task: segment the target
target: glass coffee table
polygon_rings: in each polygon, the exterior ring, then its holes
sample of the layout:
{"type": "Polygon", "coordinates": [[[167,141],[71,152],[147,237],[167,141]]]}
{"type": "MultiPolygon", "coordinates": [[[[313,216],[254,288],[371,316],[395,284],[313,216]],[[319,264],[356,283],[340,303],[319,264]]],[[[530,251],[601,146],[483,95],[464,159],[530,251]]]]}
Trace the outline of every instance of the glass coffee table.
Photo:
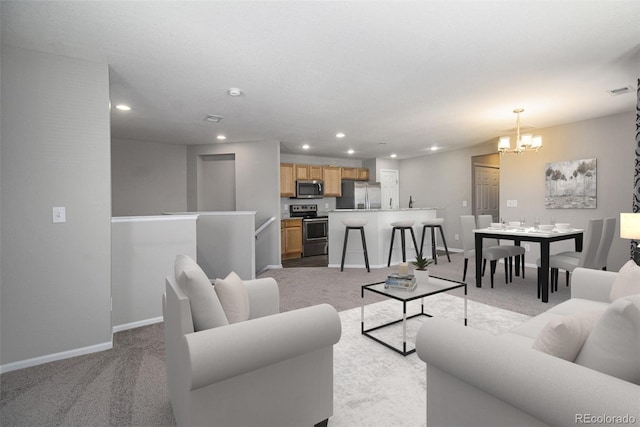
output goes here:
{"type": "Polygon", "coordinates": [[[467,285],[466,283],[430,276],[427,283],[419,283],[415,290],[411,291],[389,288],[385,288],[385,282],[375,283],[361,286],[361,293],[362,302],[361,311],[361,333],[375,341],[395,351],[404,356],[406,356],[415,352],[415,346],[411,349],[407,350],[407,337],[406,328],[407,320],[413,318],[420,316],[432,317],[432,315],[424,312],[424,298],[435,295],[440,293],[447,292],[460,288],[464,288],[464,324],[467,325],[467,285]],[[382,295],[388,298],[403,302],[403,318],[377,326],[366,329],[364,323],[365,291],[371,292],[382,295]],[[395,324],[402,322],[403,336],[403,343],[401,349],[390,344],[377,337],[369,333],[395,324]],[[421,298],[421,303],[420,312],[407,317],[407,303],[421,298]]]}

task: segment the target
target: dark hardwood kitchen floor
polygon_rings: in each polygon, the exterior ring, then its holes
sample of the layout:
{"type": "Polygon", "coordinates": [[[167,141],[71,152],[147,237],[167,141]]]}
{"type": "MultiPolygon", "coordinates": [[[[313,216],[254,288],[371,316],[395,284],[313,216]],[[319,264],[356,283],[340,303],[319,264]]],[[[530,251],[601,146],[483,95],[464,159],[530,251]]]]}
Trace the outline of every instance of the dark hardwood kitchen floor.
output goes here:
{"type": "Polygon", "coordinates": [[[286,260],[283,260],[282,263],[283,268],[306,267],[328,267],[328,255],[317,255],[315,256],[304,257],[286,260]]]}

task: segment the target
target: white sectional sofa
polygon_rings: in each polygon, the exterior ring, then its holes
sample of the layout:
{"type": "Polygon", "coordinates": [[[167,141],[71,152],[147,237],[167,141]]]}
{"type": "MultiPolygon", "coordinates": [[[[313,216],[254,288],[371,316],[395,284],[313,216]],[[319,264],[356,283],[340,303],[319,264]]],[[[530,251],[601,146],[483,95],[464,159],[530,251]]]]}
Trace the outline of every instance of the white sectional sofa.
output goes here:
{"type": "Polygon", "coordinates": [[[640,296],[627,296],[610,303],[610,292],[618,273],[577,268],[574,273],[570,300],[560,304],[518,326],[508,333],[496,336],[440,318],[431,318],[425,321],[418,334],[416,345],[418,355],[427,365],[427,427],[442,426],[574,426],[582,424],[619,425],[640,425],[640,296]],[[577,357],[574,362],[532,348],[534,342],[539,345],[541,332],[552,319],[565,321],[590,312],[602,312],[587,333],[586,342],[578,344],[577,357]],[[600,323],[606,314],[620,320],[618,307],[623,304],[626,318],[624,327],[607,330],[600,323]],[[604,364],[604,369],[597,370],[587,366],[604,364]],[[594,352],[602,352],[595,362],[591,361],[594,352]],[[631,380],[621,379],[612,375],[631,376],[631,380]],[[606,339],[617,340],[622,345],[612,344],[606,339]],[[605,332],[604,343],[596,341],[605,332]]]}

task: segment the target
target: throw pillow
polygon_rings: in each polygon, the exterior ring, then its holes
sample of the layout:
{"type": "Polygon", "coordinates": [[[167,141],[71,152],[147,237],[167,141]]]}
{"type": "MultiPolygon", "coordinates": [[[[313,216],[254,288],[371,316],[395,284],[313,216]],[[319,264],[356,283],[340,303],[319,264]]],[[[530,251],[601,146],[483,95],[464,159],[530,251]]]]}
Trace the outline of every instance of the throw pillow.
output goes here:
{"type": "Polygon", "coordinates": [[[194,330],[198,331],[226,325],[229,324],[213,286],[204,272],[196,262],[186,255],[178,255],[174,265],[174,271],[178,285],[183,292],[189,299],[192,316],[193,320],[194,330]]]}
{"type": "Polygon", "coordinates": [[[577,312],[564,316],[560,319],[554,319],[548,322],[538,335],[532,346],[532,348],[569,361],[574,362],[581,348],[593,329],[595,324],[602,315],[603,311],[577,312]]]}
{"type": "Polygon", "coordinates": [[[231,272],[225,279],[216,279],[214,288],[223,308],[227,318],[230,323],[235,323],[248,320],[250,311],[248,292],[242,280],[235,272],[231,272]]]}
{"type": "Polygon", "coordinates": [[[624,380],[640,385],[640,295],[616,299],[604,312],[602,316],[585,342],[576,359],[576,363],[624,380]]]}
{"type": "Polygon", "coordinates": [[[612,302],[618,298],[638,294],[640,294],[640,267],[633,260],[629,260],[620,270],[612,285],[610,293],[610,301],[612,302]]]}

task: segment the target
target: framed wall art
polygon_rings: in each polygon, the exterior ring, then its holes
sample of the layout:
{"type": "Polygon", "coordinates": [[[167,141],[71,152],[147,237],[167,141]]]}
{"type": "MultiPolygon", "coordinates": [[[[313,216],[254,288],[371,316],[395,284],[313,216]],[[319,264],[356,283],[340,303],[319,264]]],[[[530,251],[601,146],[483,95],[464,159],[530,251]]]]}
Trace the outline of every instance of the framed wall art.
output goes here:
{"type": "Polygon", "coordinates": [[[596,158],[591,159],[587,159],[563,161],[552,163],[547,163],[545,167],[545,208],[552,209],[595,209],[597,206],[597,175],[596,158]]]}

